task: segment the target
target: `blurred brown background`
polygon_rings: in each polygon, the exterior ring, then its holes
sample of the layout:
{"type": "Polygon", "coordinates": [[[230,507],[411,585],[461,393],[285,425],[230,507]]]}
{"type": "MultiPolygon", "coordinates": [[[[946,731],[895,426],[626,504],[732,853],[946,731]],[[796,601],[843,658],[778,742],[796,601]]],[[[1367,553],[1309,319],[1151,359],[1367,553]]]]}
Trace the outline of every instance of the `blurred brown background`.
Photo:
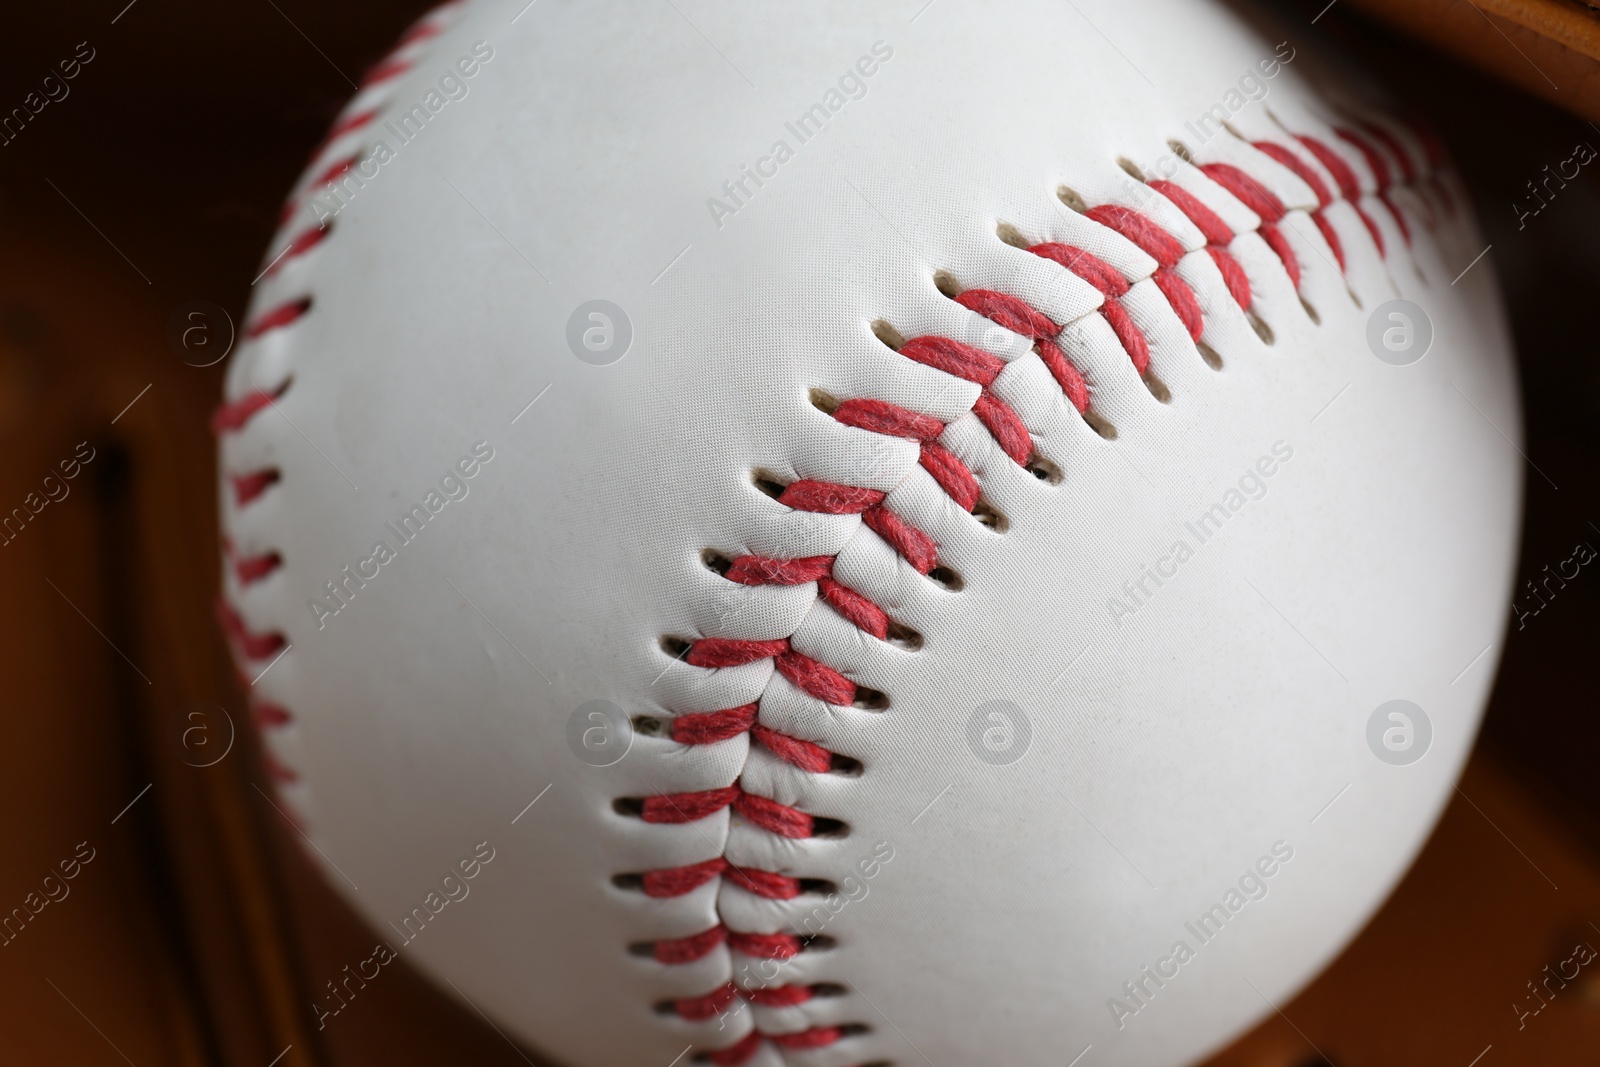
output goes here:
{"type": "MultiPolygon", "coordinates": [[[[0,930],[0,1063],[310,1065],[534,1062],[480,1017],[399,964],[320,1030],[310,1002],[375,940],[319,882],[266,793],[239,688],[213,620],[218,554],[209,412],[219,396],[222,366],[190,367],[166,339],[179,306],[209,300],[240,321],[284,192],[354,83],[426,4],[351,0],[95,1],[12,9],[0,46],[0,112],[21,104],[62,61],[93,54],[74,79],[0,150],[0,508],[19,507],[76,457],[76,476],[1,546],[0,669],[9,706],[0,753],[0,913],[23,907],[32,919],[0,930]]],[[[1418,864],[1367,930],[1318,980],[1212,1063],[1234,1067],[1600,1063],[1600,965],[1587,968],[1534,1016],[1531,989],[1582,940],[1600,946],[1600,726],[1592,674],[1600,621],[1600,576],[1585,568],[1509,637],[1488,722],[1462,786],[1418,864]]],[[[1340,40],[1442,130],[1475,198],[1514,319],[1527,412],[1528,494],[1520,579],[1541,578],[1584,542],[1600,547],[1600,359],[1600,181],[1591,167],[1520,229],[1514,204],[1580,141],[1600,146],[1600,16],[1566,0],[1280,2],[1297,41],[1340,40]]]]}

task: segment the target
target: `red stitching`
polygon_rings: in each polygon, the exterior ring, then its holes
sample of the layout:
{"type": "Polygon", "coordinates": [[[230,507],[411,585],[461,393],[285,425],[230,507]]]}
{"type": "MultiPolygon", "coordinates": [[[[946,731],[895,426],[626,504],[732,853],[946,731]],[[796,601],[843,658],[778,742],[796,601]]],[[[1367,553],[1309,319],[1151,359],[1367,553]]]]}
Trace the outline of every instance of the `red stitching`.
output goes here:
{"type": "Polygon", "coordinates": [[[288,326],[297,321],[309,311],[314,300],[308,295],[275,306],[245,326],[245,340],[253,340],[270,331],[288,326]]]}
{"type": "Polygon", "coordinates": [[[242,617],[224,600],[219,599],[217,609],[220,622],[226,634],[245,657],[251,659],[265,659],[274,656],[287,645],[287,638],[280,632],[255,633],[248,629],[242,617]]]}
{"type": "Polygon", "coordinates": [[[1335,129],[1335,135],[1358,149],[1373,173],[1377,189],[1377,197],[1386,207],[1394,219],[1407,246],[1411,245],[1411,236],[1409,227],[1398,207],[1389,195],[1392,182],[1388,164],[1376,147],[1350,129],[1341,127],[1335,129]]]}
{"type": "Polygon", "coordinates": [[[234,558],[232,563],[236,578],[244,586],[262,580],[281,567],[283,562],[282,555],[275,550],[256,555],[234,558]]]}
{"type": "Polygon", "coordinates": [[[274,276],[288,262],[313,249],[325,239],[332,229],[332,219],[327,222],[307,229],[294,237],[289,244],[263,272],[262,278],[274,276]]]}
{"type": "Polygon", "coordinates": [[[277,468],[267,468],[238,475],[229,475],[229,481],[233,489],[236,506],[243,506],[258,498],[269,488],[281,480],[281,471],[277,468]]]}
{"type": "Polygon", "coordinates": [[[1301,135],[1296,138],[1305,146],[1332,175],[1341,192],[1342,198],[1349,202],[1363,223],[1381,256],[1386,256],[1386,244],[1377,225],[1360,205],[1361,191],[1355,172],[1334,150],[1319,140],[1308,135],[1301,135]]]}
{"type": "Polygon", "coordinates": [[[746,732],[756,719],[758,706],[754,702],[742,706],[711,713],[698,713],[681,715],[672,720],[671,733],[672,739],[682,744],[707,744],[719,742],[746,732]]]}

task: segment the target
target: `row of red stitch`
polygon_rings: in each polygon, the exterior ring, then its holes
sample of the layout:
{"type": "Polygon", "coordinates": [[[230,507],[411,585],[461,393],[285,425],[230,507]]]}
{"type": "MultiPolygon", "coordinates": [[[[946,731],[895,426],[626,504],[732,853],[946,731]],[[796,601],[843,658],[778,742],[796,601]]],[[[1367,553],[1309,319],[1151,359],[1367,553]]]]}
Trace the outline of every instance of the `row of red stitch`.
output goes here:
{"type": "Polygon", "coordinates": [[[737,1043],[722,1050],[708,1054],[705,1060],[719,1067],[739,1067],[753,1058],[764,1039],[784,1049],[799,1050],[825,1047],[838,1041],[845,1033],[840,1027],[818,1027],[796,1033],[767,1033],[753,1030],[737,1043]]]}
{"type": "MultiPolygon", "coordinates": [[[[909,340],[899,350],[914,360],[977,383],[984,389],[973,409],[1009,455],[1020,465],[1031,456],[1031,440],[1019,419],[988,390],[1005,363],[987,352],[936,336],[909,340]]],[[[945,428],[938,419],[880,401],[846,400],[833,411],[838,422],[919,442],[922,463],[950,496],[971,511],[980,492],[969,470],[935,442],[945,428]]],[[[714,668],[773,658],[779,671],[802,689],[834,704],[854,699],[855,686],[836,671],[794,651],[787,640],[764,642],[709,637],[692,645],[686,658],[693,665],[714,668]]],[[[1061,327],[1020,300],[987,290],[973,290],[956,297],[965,306],[1030,339],[1071,402],[1082,412],[1088,407],[1087,385],[1056,344],[1061,327]]],[[[1158,261],[1157,283],[1196,341],[1202,329],[1197,297],[1174,271],[1185,252],[1175,239],[1138,213],[1108,206],[1089,215],[1123,234],[1158,261]]],[[[756,704],[714,713],[680,716],[672,735],[684,743],[705,743],[745,732],[799,766],[818,772],[827,770],[832,756],[819,746],[772,732],[756,723],[756,704]]],[[[870,527],[890,526],[900,539],[878,530],[902,555],[931,570],[937,551],[906,553],[902,531],[883,521],[882,492],[805,480],[785,490],[779,501],[798,508],[833,514],[859,513],[870,527]]],[[[832,603],[846,593],[872,608],[878,637],[887,631],[887,615],[832,579],[832,556],[781,560],[748,555],[732,562],[725,576],[748,585],[819,583],[819,594],[832,603]]],[[[1098,285],[1110,310],[1104,313],[1142,376],[1148,366],[1148,344],[1117,301],[1129,285],[1107,265],[1079,249],[1045,245],[1033,249],[1098,285]]],[[[1248,279],[1228,248],[1235,235],[1217,215],[1181,187],[1166,182],[1151,184],[1197,224],[1234,300],[1247,312],[1253,303],[1248,279]]],[[[1279,199],[1237,168],[1215,164],[1205,172],[1259,215],[1263,238],[1281,260],[1295,288],[1300,283],[1299,263],[1277,226],[1288,213],[1279,199]]],[[[795,935],[742,935],[717,929],[657,946],[657,958],[700,956],[725,940],[750,953],[799,951],[795,935]]],[[[704,815],[754,798],[735,787],[658,799],[661,822],[704,815]]],[[[725,858],[645,875],[647,892],[677,895],[730,871],[725,858]]],[[[808,1038],[756,1033],[707,1057],[714,1063],[742,1063],[754,1054],[764,1036],[785,1047],[815,1047],[838,1039],[838,1031],[819,1028],[815,1045],[808,1038]]],[[[686,1019],[705,1019],[722,1011],[739,992],[730,985],[706,995],[677,1002],[676,1009],[686,1019]]],[[[798,880],[760,871],[770,882],[730,873],[729,878],[755,892],[799,893],[798,880]]]]}

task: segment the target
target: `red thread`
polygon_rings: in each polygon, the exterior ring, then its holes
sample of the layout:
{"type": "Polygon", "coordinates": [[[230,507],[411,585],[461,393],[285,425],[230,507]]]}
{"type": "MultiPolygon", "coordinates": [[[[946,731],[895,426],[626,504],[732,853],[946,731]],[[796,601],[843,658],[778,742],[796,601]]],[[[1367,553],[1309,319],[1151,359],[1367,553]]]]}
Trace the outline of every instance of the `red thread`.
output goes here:
{"type": "Polygon", "coordinates": [[[1129,291],[1129,284],[1116,269],[1102,259],[1084,250],[1058,243],[1044,243],[1031,246],[1028,251],[1056,262],[1096,288],[1108,297],[1121,297],[1129,291]]]}
{"type": "Polygon", "coordinates": [[[252,709],[252,717],[258,729],[274,729],[287,726],[293,721],[292,716],[286,709],[279,705],[263,702],[254,705],[252,709]]]}
{"type": "Polygon", "coordinates": [[[724,638],[703,638],[693,643],[685,659],[690,664],[697,667],[718,668],[736,666],[777,656],[788,648],[788,639],[759,641],[724,638]]]}
{"type": "Polygon", "coordinates": [[[1410,229],[1399,209],[1390,196],[1391,177],[1388,163],[1374,145],[1351,130],[1342,127],[1334,129],[1336,136],[1355,147],[1362,155],[1374,175],[1378,198],[1390,212],[1407,245],[1411,243],[1410,229]]]}
{"type": "Polygon", "coordinates": [[[894,512],[881,506],[871,509],[863,514],[863,522],[887,542],[920,573],[927,574],[937,566],[937,547],[931,536],[912,526],[894,512]]]}
{"type": "Polygon", "coordinates": [[[1310,187],[1317,199],[1320,207],[1326,207],[1332,203],[1333,198],[1322,178],[1290,149],[1272,142],[1258,141],[1252,143],[1254,147],[1291,171],[1310,187]]]}
{"type": "Polygon", "coordinates": [[[280,761],[269,751],[263,750],[262,755],[263,764],[268,776],[275,782],[286,783],[297,781],[299,776],[293,769],[280,761]]]}
{"type": "Polygon", "coordinates": [[[1016,297],[988,290],[974,289],[962,292],[954,299],[963,306],[980,314],[1007,329],[1036,341],[1054,339],[1061,330],[1060,325],[1016,297]]]}
{"type": "Polygon", "coordinates": [[[1386,247],[1381,233],[1376,224],[1359,205],[1361,195],[1360,184],[1352,167],[1330,147],[1319,140],[1308,135],[1302,135],[1297,138],[1333,176],[1343,198],[1349,201],[1371,236],[1380,256],[1386,255],[1386,247]]]}
{"type": "Polygon", "coordinates": [[[303,231],[290,241],[289,245],[263,272],[263,277],[274,276],[289,261],[307,252],[321,243],[332,229],[331,219],[329,222],[303,231]]]}
{"type": "Polygon", "coordinates": [[[1192,289],[1170,269],[1162,267],[1155,272],[1153,279],[1185,327],[1192,340],[1198,342],[1203,332],[1203,319],[1198,300],[1192,289]]]}
{"type": "Polygon", "coordinates": [[[283,562],[281,554],[274,550],[263,554],[238,558],[232,561],[235,576],[241,585],[248,585],[263,579],[281,567],[283,562]]]}
{"type": "Polygon", "coordinates": [[[1156,181],[1149,184],[1169,199],[1199,228],[1208,242],[1206,250],[1218,267],[1231,294],[1241,308],[1248,310],[1252,303],[1252,295],[1247,276],[1242,267],[1227,249],[1234,237],[1233,232],[1222,219],[1190,192],[1175,183],[1167,181],[1156,181]]]}
{"type": "Polygon", "coordinates": [[[1231,243],[1234,233],[1220,217],[1189,191],[1171,181],[1159,180],[1148,182],[1149,186],[1159,192],[1175,205],[1202,233],[1208,244],[1225,247],[1231,243]]]}
{"type": "Polygon", "coordinates": [[[654,796],[643,799],[641,817],[647,824],[683,824],[698,821],[714,814],[733,804],[742,792],[736,784],[718,789],[654,796]]]}
{"type": "Polygon", "coordinates": [[[1184,245],[1149,218],[1121,205],[1108,204],[1092,208],[1085,213],[1087,217],[1119,233],[1148,254],[1162,267],[1175,267],[1185,253],[1184,245]]]}
{"type": "MultiPolygon", "coordinates": [[[[1135,323],[1119,300],[1108,298],[1102,304],[1100,311],[1127,353],[1137,372],[1141,377],[1146,373],[1150,359],[1148,343],[1143,331],[1135,323]]],[[[1157,271],[1158,286],[1164,272],[1157,271]]]]}
{"type": "Polygon", "coordinates": [[[1252,295],[1248,279],[1242,267],[1234,257],[1224,249],[1209,245],[1205,249],[1222,274],[1226,286],[1237,304],[1242,308],[1248,310],[1252,303],[1252,295]]]}
{"type": "Polygon", "coordinates": [[[864,631],[881,640],[887,639],[889,621],[887,613],[863,595],[830,578],[819,580],[819,593],[824,600],[848,621],[864,631]]]}
{"type": "Polygon", "coordinates": [[[984,386],[990,385],[1004,367],[1005,362],[992,354],[967,344],[939,336],[921,336],[908,341],[900,348],[900,353],[917,362],[984,386]]]}
{"type": "Polygon", "coordinates": [[[369,70],[362,79],[362,88],[367,88],[398,76],[408,70],[412,64],[408,61],[390,57],[381,61],[369,70]]]}
{"type": "Polygon", "coordinates": [[[841,423],[882,434],[922,441],[936,440],[944,430],[944,424],[934,417],[912,411],[884,401],[861,399],[852,399],[841,403],[834,413],[834,418],[841,423]]]}
{"type": "Polygon", "coordinates": [[[839,672],[798,652],[789,650],[778,656],[775,662],[778,671],[795,686],[810,695],[827,703],[840,706],[850,706],[856,698],[856,685],[839,672]]]}
{"type": "Polygon", "coordinates": [[[986,389],[978,398],[973,409],[975,415],[990,431],[1005,452],[1019,465],[1025,465],[1032,453],[1032,442],[1026,426],[1012,408],[986,389]]]}
{"type": "Polygon", "coordinates": [[[724,1049],[707,1054],[708,1061],[718,1067],[740,1067],[751,1059],[759,1049],[762,1036],[759,1031],[753,1030],[738,1042],[724,1049]]]}
{"type": "Polygon", "coordinates": [[[1258,180],[1231,164],[1206,164],[1200,170],[1260,217],[1264,223],[1275,223],[1281,221],[1286,214],[1286,209],[1281,200],[1258,180]]]}
{"type": "Polygon", "coordinates": [[[292,324],[304,315],[312,306],[312,298],[307,296],[281,304],[264,313],[246,326],[244,333],[247,340],[252,340],[270,331],[292,324]]]}
{"type": "Polygon", "coordinates": [[[802,951],[804,946],[803,939],[796,935],[780,933],[760,934],[729,931],[728,938],[729,947],[734,951],[756,958],[783,960],[791,959],[802,951]]]}
{"type": "Polygon", "coordinates": [[[784,560],[751,555],[738,558],[731,565],[725,576],[732,581],[748,585],[798,585],[815,581],[831,573],[833,557],[823,556],[784,560]]]}
{"type": "Polygon", "coordinates": [[[721,1013],[738,998],[738,990],[729,983],[701,997],[679,999],[673,1002],[675,1011],[680,1017],[690,1021],[703,1021],[713,1018],[721,1013]]]}
{"type": "Polygon", "coordinates": [[[310,183],[311,186],[322,186],[332,183],[354,167],[360,160],[359,155],[351,155],[340,159],[331,164],[310,183]]]}
{"type": "Polygon", "coordinates": [[[742,889],[768,899],[791,900],[801,893],[799,879],[771,872],[737,867],[730,864],[724,876],[730,882],[742,889]]]}
{"type": "Polygon", "coordinates": [[[828,1046],[838,1041],[844,1035],[840,1027],[816,1027],[803,1031],[780,1034],[764,1034],[769,1041],[782,1048],[795,1050],[814,1049],[828,1046]]]}
{"type": "Polygon", "coordinates": [[[921,447],[920,464],[952,499],[969,513],[980,499],[981,491],[975,478],[967,467],[950,451],[936,442],[925,442],[921,447]]]}
{"type": "Polygon", "coordinates": [[[751,734],[756,741],[784,761],[811,773],[826,773],[831,767],[832,755],[829,751],[814,743],[788,736],[758,724],[752,727],[751,734]]]}
{"type": "Polygon", "coordinates": [[[659,963],[671,965],[687,963],[703,958],[728,940],[728,933],[724,927],[718,925],[700,933],[685,938],[654,942],[652,957],[659,963]]]}
{"type": "Polygon", "coordinates": [[[217,608],[220,622],[225,632],[247,659],[264,659],[274,656],[287,645],[287,640],[283,634],[276,632],[256,633],[249,631],[242,617],[225,601],[219,599],[217,608]]]}
{"type": "Polygon", "coordinates": [[[740,792],[733,805],[735,811],[752,824],[780,836],[796,839],[812,837],[814,830],[814,819],[810,815],[766,797],[740,792]]]}
{"type": "Polygon", "coordinates": [[[810,1000],[813,995],[812,987],[806,985],[790,984],[781,986],[741,990],[740,995],[746,1000],[759,1006],[782,1007],[796,1006],[810,1000]]]}
{"type": "Polygon", "coordinates": [[[879,491],[807,479],[791,483],[777,499],[780,503],[801,511],[829,514],[859,514],[880,503],[887,494],[879,491]]]}
{"type": "Polygon", "coordinates": [[[719,856],[707,861],[676,868],[663,869],[647,872],[642,875],[642,888],[647,896],[660,899],[673,898],[686,894],[720,876],[729,865],[723,857],[719,856]]]}
{"type": "Polygon", "coordinates": [[[671,731],[672,739],[682,744],[707,744],[719,742],[746,732],[756,719],[758,707],[755,702],[712,713],[694,713],[681,715],[672,720],[671,731]]]}
{"type": "Polygon", "coordinates": [[[281,480],[281,472],[276,468],[269,468],[238,475],[230,475],[229,479],[234,492],[236,506],[242,506],[260,497],[268,488],[281,480]]]}
{"type": "Polygon", "coordinates": [[[211,420],[211,428],[214,434],[236,431],[240,429],[259,411],[269,406],[288,389],[287,380],[273,392],[256,389],[237,400],[220,404],[213,414],[211,420]]]}

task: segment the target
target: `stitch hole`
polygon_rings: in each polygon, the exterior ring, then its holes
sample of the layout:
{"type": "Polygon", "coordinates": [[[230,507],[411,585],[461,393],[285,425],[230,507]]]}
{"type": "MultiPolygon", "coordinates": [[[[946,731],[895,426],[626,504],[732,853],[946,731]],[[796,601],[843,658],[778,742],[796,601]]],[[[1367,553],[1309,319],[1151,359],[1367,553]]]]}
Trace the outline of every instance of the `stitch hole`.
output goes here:
{"type": "Polygon", "coordinates": [[[828,839],[841,839],[848,836],[849,832],[848,824],[839,819],[813,816],[812,837],[828,839]]]}
{"type": "Polygon", "coordinates": [[[999,239],[1006,244],[1024,250],[1031,247],[1032,243],[1018,228],[1009,223],[1002,222],[997,225],[996,233],[999,239]]]}
{"type": "Polygon", "coordinates": [[[787,487],[786,483],[776,474],[764,469],[756,469],[751,472],[752,484],[764,494],[775,499],[781,496],[787,487]]]}
{"type": "Polygon", "coordinates": [[[1213,348],[1203,341],[1196,342],[1196,347],[1203,361],[1214,371],[1221,371],[1223,367],[1223,361],[1221,357],[1213,348]]]}
{"type": "Polygon", "coordinates": [[[623,797],[613,799],[612,808],[615,813],[626,817],[639,818],[643,817],[644,805],[644,798],[630,797],[623,797]]]}
{"type": "Polygon", "coordinates": [[[848,992],[844,985],[836,983],[815,983],[809,987],[810,992],[814,998],[840,997],[848,992]]]}
{"type": "Polygon", "coordinates": [[[1303,295],[1299,298],[1303,308],[1314,325],[1321,325],[1321,318],[1315,307],[1303,295]]]}
{"type": "Polygon", "coordinates": [[[655,943],[646,941],[630,943],[628,947],[629,954],[636,957],[652,958],[655,953],[655,943]]]}
{"type": "Polygon", "coordinates": [[[701,553],[701,562],[708,569],[719,575],[725,575],[732,566],[732,560],[726,556],[713,549],[707,549],[701,553]]]}
{"type": "Polygon", "coordinates": [[[1360,298],[1353,289],[1347,285],[1347,291],[1355,307],[1359,310],[1363,309],[1363,304],[1360,298]]]}
{"type": "Polygon", "coordinates": [[[817,878],[798,878],[800,892],[806,894],[826,895],[835,893],[839,890],[837,884],[830,880],[817,878]]]}
{"type": "Polygon", "coordinates": [[[1000,512],[981,500],[973,508],[971,514],[981,524],[997,533],[1005,533],[1010,529],[1009,520],[1000,512]]]}
{"type": "Polygon", "coordinates": [[[629,874],[619,874],[612,876],[611,882],[616,888],[633,891],[642,891],[644,886],[644,879],[642,874],[633,873],[629,874]]]}
{"type": "Polygon", "coordinates": [[[934,272],[933,281],[935,286],[941,294],[951,299],[957,298],[963,290],[961,285],[950,272],[943,270],[934,272]]]}
{"type": "Polygon", "coordinates": [[[1116,427],[1093,409],[1090,408],[1082,413],[1082,417],[1092,430],[1105,440],[1114,440],[1118,437],[1116,427]]]}
{"type": "Polygon", "coordinates": [[[1060,185],[1056,191],[1057,197],[1067,208],[1079,213],[1086,213],[1090,208],[1081,195],[1066,185],[1060,185]]]}
{"type": "Polygon", "coordinates": [[[801,936],[802,951],[828,951],[837,947],[838,941],[833,936],[817,934],[817,935],[801,936]]]}
{"type": "Polygon", "coordinates": [[[923,647],[924,639],[922,634],[903,624],[891,621],[888,626],[886,640],[895,647],[908,651],[917,651],[923,647]]]}
{"type": "Polygon", "coordinates": [[[871,1027],[862,1023],[846,1023],[837,1027],[840,1034],[841,1038],[855,1036],[871,1032],[871,1027]]]}
{"type": "Polygon", "coordinates": [[[1172,397],[1169,389],[1151,368],[1147,370],[1143,380],[1152,396],[1160,403],[1167,404],[1171,402],[1172,397]]]}
{"type": "Polygon", "coordinates": [[[1023,467],[1037,479],[1050,485],[1059,485],[1064,479],[1063,471],[1056,464],[1035,453],[1023,467]]]}
{"type": "Polygon", "coordinates": [[[964,581],[961,575],[953,569],[939,565],[929,572],[927,577],[945,589],[952,592],[960,592],[964,587],[964,581]]]}
{"type": "Polygon", "coordinates": [[[1119,167],[1126,173],[1137,181],[1144,183],[1146,179],[1140,168],[1132,161],[1125,157],[1119,157],[1116,161],[1119,167]]]}
{"type": "Polygon", "coordinates": [[[833,395],[819,388],[812,388],[809,392],[809,398],[812,405],[819,410],[828,415],[833,415],[840,405],[841,401],[833,395]]]}
{"type": "Polygon", "coordinates": [[[692,646],[692,642],[680,637],[668,635],[660,638],[659,644],[660,649],[676,659],[680,659],[687,655],[692,646]]]}
{"type": "Polygon", "coordinates": [[[889,707],[890,703],[888,696],[880,691],[857,685],[856,694],[851,706],[860,710],[880,711],[885,710],[889,707]]]}
{"type": "Polygon", "coordinates": [[[1270,326],[1253,310],[1246,310],[1246,315],[1253,329],[1264,344],[1272,346],[1275,342],[1275,335],[1270,326]]]}
{"type": "Polygon", "coordinates": [[[859,760],[836,753],[832,753],[830,757],[830,764],[828,773],[843,777],[859,777],[863,772],[863,765],[859,760]]]}
{"type": "Polygon", "coordinates": [[[1182,142],[1175,139],[1172,139],[1167,141],[1168,146],[1177,157],[1187,163],[1192,165],[1194,161],[1193,155],[1189,148],[1182,142]]]}
{"type": "Polygon", "coordinates": [[[653,1009],[657,1014],[666,1015],[673,1015],[677,1014],[677,1000],[669,999],[654,1002],[653,1009]]]}
{"type": "Polygon", "coordinates": [[[639,736],[652,737],[659,737],[670,736],[670,725],[668,720],[650,716],[640,715],[632,718],[631,723],[633,732],[639,736]]]}
{"type": "Polygon", "coordinates": [[[874,321],[871,325],[872,332],[885,345],[897,352],[903,347],[907,339],[897,330],[885,320],[880,319],[874,321]]]}

